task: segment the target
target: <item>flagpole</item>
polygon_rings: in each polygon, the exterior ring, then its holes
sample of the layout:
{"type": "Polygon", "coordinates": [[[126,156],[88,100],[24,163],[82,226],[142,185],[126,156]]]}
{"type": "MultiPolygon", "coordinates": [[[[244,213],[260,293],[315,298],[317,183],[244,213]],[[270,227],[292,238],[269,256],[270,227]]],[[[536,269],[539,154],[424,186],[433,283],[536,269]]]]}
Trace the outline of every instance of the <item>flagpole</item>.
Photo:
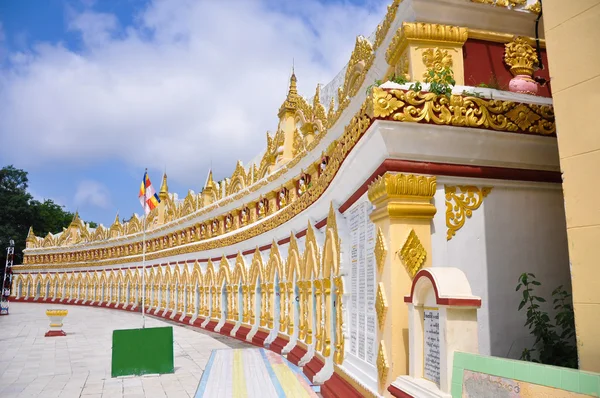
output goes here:
{"type": "MultiPolygon", "coordinates": [[[[142,328],[145,329],[145,260],[146,246],[145,242],[146,238],[146,224],[147,214],[146,209],[147,203],[144,196],[144,208],[143,231],[143,237],[142,260],[142,328]]],[[[145,185],[145,180],[144,183],[145,185]]]]}

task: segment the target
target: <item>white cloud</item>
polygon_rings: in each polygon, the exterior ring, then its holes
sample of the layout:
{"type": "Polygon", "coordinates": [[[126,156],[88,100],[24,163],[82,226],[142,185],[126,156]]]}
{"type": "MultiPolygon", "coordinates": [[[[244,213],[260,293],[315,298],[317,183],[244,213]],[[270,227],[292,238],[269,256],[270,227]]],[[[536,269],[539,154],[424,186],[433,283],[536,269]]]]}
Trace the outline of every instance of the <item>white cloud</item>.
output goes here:
{"type": "Polygon", "coordinates": [[[109,208],[111,204],[109,190],[105,185],[99,182],[91,180],[85,180],[80,182],[75,193],[74,202],[76,206],[81,206],[90,205],[104,209],[109,208]]]}
{"type": "Polygon", "coordinates": [[[169,176],[193,187],[201,185],[211,159],[217,176],[230,175],[238,158],[247,162],[265,147],[265,131],[277,129],[276,113],[287,92],[291,64],[294,57],[300,92],[306,97],[312,97],[317,83],[328,83],[347,62],[358,34],[370,35],[385,13],[386,0],[378,0],[375,7],[361,7],[343,3],[321,4],[314,0],[298,2],[260,1],[195,1],[155,0],[137,16],[135,26],[119,27],[115,16],[87,11],[73,16],[68,27],[81,33],[84,48],[79,52],[71,51],[59,43],[39,43],[31,52],[10,53],[10,66],[0,71],[0,140],[6,146],[26,149],[8,155],[8,162],[15,161],[21,167],[32,169],[48,163],[74,165],[98,163],[107,159],[119,159],[134,167],[168,168],[169,176]]]}

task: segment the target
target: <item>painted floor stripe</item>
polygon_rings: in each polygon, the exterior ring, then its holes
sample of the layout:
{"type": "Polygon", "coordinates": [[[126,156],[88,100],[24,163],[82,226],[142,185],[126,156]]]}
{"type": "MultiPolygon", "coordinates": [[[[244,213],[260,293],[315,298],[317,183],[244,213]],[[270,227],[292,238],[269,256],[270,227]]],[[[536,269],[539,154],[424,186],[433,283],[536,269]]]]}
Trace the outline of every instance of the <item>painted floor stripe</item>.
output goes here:
{"type": "Polygon", "coordinates": [[[302,374],[299,368],[293,366],[284,358],[276,354],[261,348],[249,348],[247,349],[225,349],[213,350],[196,391],[195,398],[240,398],[244,397],[253,398],[311,398],[316,397],[307,378],[302,374]]]}

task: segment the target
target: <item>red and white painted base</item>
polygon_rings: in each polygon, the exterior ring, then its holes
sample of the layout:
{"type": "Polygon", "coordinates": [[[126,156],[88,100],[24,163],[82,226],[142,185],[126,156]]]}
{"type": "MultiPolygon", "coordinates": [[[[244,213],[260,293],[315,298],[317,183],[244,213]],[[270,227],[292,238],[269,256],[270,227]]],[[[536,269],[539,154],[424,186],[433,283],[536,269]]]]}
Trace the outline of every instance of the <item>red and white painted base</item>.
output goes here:
{"type": "Polygon", "coordinates": [[[66,333],[62,330],[63,322],[62,322],[68,313],[68,311],[64,309],[50,309],[46,311],[46,313],[50,320],[50,330],[45,333],[45,337],[66,336],[66,333]]]}

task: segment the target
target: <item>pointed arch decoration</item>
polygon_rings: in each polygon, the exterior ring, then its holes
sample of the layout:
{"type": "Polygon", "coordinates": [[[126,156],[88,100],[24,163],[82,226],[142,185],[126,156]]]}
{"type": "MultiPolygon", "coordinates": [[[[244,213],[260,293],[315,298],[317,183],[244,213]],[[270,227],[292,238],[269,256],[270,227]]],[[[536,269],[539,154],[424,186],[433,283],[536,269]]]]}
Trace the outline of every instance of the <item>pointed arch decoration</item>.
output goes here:
{"type": "Polygon", "coordinates": [[[248,306],[249,320],[253,325],[260,321],[260,326],[264,326],[263,322],[266,317],[264,313],[264,306],[261,302],[261,308],[257,313],[256,308],[256,296],[259,285],[265,280],[263,274],[263,261],[258,246],[254,253],[250,269],[248,284],[248,306]]]}
{"type": "Polygon", "coordinates": [[[320,308],[320,286],[315,286],[313,282],[319,276],[320,252],[313,227],[309,220],[305,241],[305,247],[303,259],[301,288],[300,292],[301,298],[301,305],[300,330],[299,337],[305,341],[309,345],[313,343],[313,335],[320,336],[320,320],[319,315],[320,311],[316,311],[316,314],[313,313],[313,307],[320,308]],[[317,305],[313,304],[314,299],[317,305]]]}
{"type": "Polygon", "coordinates": [[[244,258],[239,250],[235,262],[232,283],[232,287],[235,305],[232,305],[233,309],[233,318],[238,322],[240,315],[239,311],[240,305],[242,308],[242,322],[248,323],[248,318],[247,301],[248,291],[246,273],[246,267],[244,258]],[[239,290],[242,290],[241,304],[239,301],[239,290]]]}
{"type": "MultiPolygon", "coordinates": [[[[318,336],[317,347],[324,357],[328,358],[331,353],[331,346],[332,324],[337,328],[343,326],[337,324],[338,318],[338,312],[341,316],[341,311],[337,311],[335,321],[331,319],[334,308],[335,295],[331,293],[334,282],[332,274],[339,271],[340,255],[340,242],[337,227],[336,212],[332,202],[330,206],[325,233],[325,239],[320,274],[315,282],[316,290],[320,290],[320,298],[323,305],[317,307],[317,311],[320,315],[317,317],[323,326],[318,336]]],[[[338,304],[340,301],[341,297],[337,297],[338,304]]]]}
{"type": "Polygon", "coordinates": [[[190,313],[191,303],[194,302],[190,299],[193,297],[193,291],[189,274],[188,267],[187,263],[183,263],[181,267],[182,271],[181,274],[181,282],[180,293],[182,297],[181,301],[182,305],[179,312],[187,315],[190,313]]]}
{"type": "Polygon", "coordinates": [[[157,311],[160,306],[160,301],[162,292],[161,291],[162,286],[163,282],[163,275],[161,269],[161,267],[155,267],[156,269],[153,268],[154,274],[154,286],[153,303],[152,307],[157,311]]]}
{"type": "Polygon", "coordinates": [[[205,315],[206,310],[205,295],[205,290],[204,281],[201,269],[197,260],[194,263],[191,280],[191,284],[193,293],[195,297],[193,299],[194,307],[193,311],[193,315],[205,315]]]}
{"type": "Polygon", "coordinates": [[[160,310],[167,310],[169,305],[170,298],[170,294],[172,281],[172,274],[170,266],[165,264],[161,288],[161,299],[160,310]]]}
{"type": "Polygon", "coordinates": [[[284,312],[281,308],[285,306],[285,297],[282,295],[277,296],[275,291],[276,287],[276,283],[281,283],[286,278],[282,270],[284,269],[281,258],[278,246],[275,240],[273,240],[270,251],[269,258],[267,264],[267,280],[263,288],[266,292],[266,302],[267,324],[270,329],[275,328],[275,316],[279,316],[279,330],[284,331],[287,326],[283,317],[284,312]],[[279,314],[275,313],[276,306],[278,299],[280,304],[280,308],[279,314]],[[281,298],[284,297],[284,303],[281,303],[281,298]]]}
{"type": "Polygon", "coordinates": [[[287,334],[292,336],[294,332],[294,323],[299,324],[299,319],[295,319],[294,303],[295,301],[295,286],[298,286],[298,292],[300,288],[298,284],[301,280],[301,269],[302,259],[294,233],[290,233],[290,241],[288,249],[288,255],[286,263],[286,274],[285,293],[287,296],[286,319],[287,317],[287,334]]]}
{"type": "Polygon", "coordinates": [[[207,265],[205,276],[206,309],[205,315],[214,318],[220,311],[214,298],[216,293],[215,280],[215,275],[214,266],[210,258],[207,265]]]}
{"type": "Polygon", "coordinates": [[[104,303],[108,302],[108,298],[107,295],[109,290],[107,277],[106,275],[106,271],[102,270],[100,274],[99,280],[100,292],[100,300],[103,304],[104,303]]]}
{"type": "Polygon", "coordinates": [[[217,281],[217,300],[221,309],[225,314],[226,319],[230,319],[232,312],[231,308],[232,302],[231,298],[232,292],[231,285],[230,270],[229,263],[224,255],[223,255],[220,261],[218,274],[217,281]],[[222,289],[225,288],[227,301],[226,306],[222,302],[222,289]]]}
{"type": "Polygon", "coordinates": [[[180,306],[183,307],[183,290],[181,286],[181,282],[180,269],[179,264],[175,264],[171,286],[171,295],[169,309],[177,313],[181,313],[181,310],[180,306]]]}
{"type": "Polygon", "coordinates": [[[131,283],[130,296],[130,301],[135,308],[140,304],[142,295],[141,287],[141,283],[140,270],[136,267],[132,273],[131,283]]]}
{"type": "Polygon", "coordinates": [[[81,272],[79,272],[75,278],[74,281],[74,289],[75,287],[74,297],[77,301],[81,301],[83,297],[84,288],[83,287],[83,277],[81,272]]]}
{"type": "Polygon", "coordinates": [[[31,274],[29,273],[26,278],[25,281],[25,292],[24,297],[27,299],[33,297],[35,297],[34,290],[36,285],[34,284],[34,280],[31,274]]]}
{"type": "Polygon", "coordinates": [[[120,269],[116,273],[115,282],[117,295],[115,301],[117,305],[125,303],[123,291],[124,282],[123,273],[120,269]]]}

